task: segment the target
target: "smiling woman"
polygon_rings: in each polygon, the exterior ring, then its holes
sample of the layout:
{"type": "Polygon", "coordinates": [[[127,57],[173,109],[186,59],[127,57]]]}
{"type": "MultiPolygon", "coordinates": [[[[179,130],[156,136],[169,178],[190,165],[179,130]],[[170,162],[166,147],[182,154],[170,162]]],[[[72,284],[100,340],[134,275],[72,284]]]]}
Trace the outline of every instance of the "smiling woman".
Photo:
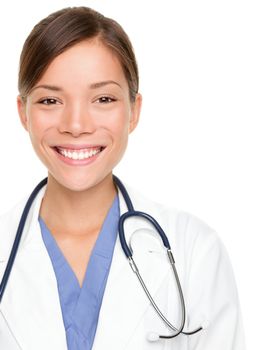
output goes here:
{"type": "Polygon", "coordinates": [[[0,275],[2,279],[0,287],[0,348],[9,350],[84,349],[147,350],[151,349],[196,350],[244,350],[242,323],[234,279],[227,254],[217,234],[203,222],[187,213],[171,210],[144,198],[131,189],[127,192],[119,179],[113,176],[113,170],[122,158],[127,146],[129,135],[138,125],[142,100],[140,93],[137,64],[129,38],[117,22],[85,7],[73,7],[53,13],[35,26],[25,42],[20,58],[18,109],[21,123],[28,133],[35,151],[47,170],[48,177],[37,186],[29,200],[25,199],[0,219],[0,262],[0,275]],[[133,259],[133,251],[142,271],[143,279],[133,259]],[[176,251],[177,274],[172,249],[176,251]],[[134,278],[134,272],[141,283],[134,278]],[[158,302],[159,309],[152,297],[158,302]],[[16,243],[12,249],[14,238],[16,243]]]}
{"type": "MultiPolygon", "coordinates": [[[[30,135],[35,151],[49,170],[51,187],[55,180],[67,188],[82,191],[97,184],[101,187],[107,182],[110,173],[120,160],[127,146],[128,134],[134,129],[138,122],[141,99],[139,93],[131,100],[128,83],[118,58],[97,37],[92,39],[80,41],[53,59],[38,81],[23,99],[18,95],[18,106],[22,123],[30,135]],[[63,164],[80,166],[65,167],[63,164]]],[[[74,222],[70,224],[68,218],[72,217],[65,207],[63,221],[68,221],[68,227],[75,226],[74,222]]],[[[115,192],[113,187],[106,208],[112,200],[115,192]]],[[[86,218],[85,231],[90,227],[89,219],[86,218]]],[[[78,214],[82,219],[83,226],[83,212],[79,210],[78,214]]],[[[104,206],[105,200],[99,205],[102,211],[104,206]]],[[[45,210],[45,201],[41,209],[45,210]]],[[[54,194],[54,187],[51,192],[54,194]]],[[[48,195],[45,200],[48,201],[48,195]]]]}

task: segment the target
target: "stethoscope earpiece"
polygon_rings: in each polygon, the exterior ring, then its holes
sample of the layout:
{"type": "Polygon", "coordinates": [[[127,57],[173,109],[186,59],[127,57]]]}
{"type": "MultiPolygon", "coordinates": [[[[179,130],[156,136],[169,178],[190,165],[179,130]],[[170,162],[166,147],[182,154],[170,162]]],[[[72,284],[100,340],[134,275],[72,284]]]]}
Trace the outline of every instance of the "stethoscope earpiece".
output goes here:
{"type": "Polygon", "coordinates": [[[202,323],[202,329],[205,330],[209,327],[210,323],[210,321],[208,320],[204,320],[202,323]]]}
{"type": "Polygon", "coordinates": [[[158,334],[154,332],[151,332],[147,334],[147,340],[150,342],[155,342],[159,340],[160,339],[158,334]]]}

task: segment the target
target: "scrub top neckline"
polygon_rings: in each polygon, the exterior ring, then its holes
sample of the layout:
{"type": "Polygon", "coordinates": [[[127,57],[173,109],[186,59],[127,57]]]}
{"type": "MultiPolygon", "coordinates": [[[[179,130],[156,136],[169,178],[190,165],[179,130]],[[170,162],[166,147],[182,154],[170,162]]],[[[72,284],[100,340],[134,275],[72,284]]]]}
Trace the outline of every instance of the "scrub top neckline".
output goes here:
{"type": "Polygon", "coordinates": [[[73,270],[60,249],[55,239],[45,224],[44,220],[39,216],[39,222],[44,243],[50,256],[56,277],[65,330],[71,332],[75,332],[89,343],[95,334],[100,308],[110,268],[117,235],[120,212],[118,195],[117,194],[108,212],[103,223],[99,234],[90,255],[90,258],[86,268],[85,275],[82,286],[79,285],[78,280],[73,270]]]}
{"type": "MultiPolygon", "coordinates": [[[[112,208],[116,207],[117,203],[119,200],[117,194],[113,201],[111,206],[106,215],[97,238],[91,251],[89,260],[87,264],[83,280],[82,286],[81,287],[74,271],[57,243],[56,239],[55,239],[50,230],[47,226],[45,222],[39,214],[38,218],[41,228],[44,227],[49,234],[49,239],[45,243],[49,245],[53,244],[55,247],[57,252],[54,257],[59,265],[62,263],[65,263],[70,271],[77,287],[81,290],[86,280],[87,275],[91,258],[94,253],[99,256],[106,258],[109,258],[111,255],[104,246],[104,240],[109,240],[109,236],[101,234],[105,232],[105,227],[107,224],[107,220],[112,208]]],[[[119,209],[119,203],[118,204],[118,217],[120,212],[119,209]]]]}

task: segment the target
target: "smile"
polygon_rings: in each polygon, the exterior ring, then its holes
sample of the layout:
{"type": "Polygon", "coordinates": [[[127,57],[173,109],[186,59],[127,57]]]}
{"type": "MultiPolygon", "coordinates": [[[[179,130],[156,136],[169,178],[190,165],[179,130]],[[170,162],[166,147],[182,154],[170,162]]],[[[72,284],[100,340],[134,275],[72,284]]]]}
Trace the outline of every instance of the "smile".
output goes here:
{"type": "Polygon", "coordinates": [[[75,160],[85,160],[90,158],[96,155],[101,152],[104,148],[105,147],[97,146],[99,147],[94,147],[79,149],[70,149],[59,147],[55,147],[56,151],[60,154],[66,158],[72,159],[75,160]]]}

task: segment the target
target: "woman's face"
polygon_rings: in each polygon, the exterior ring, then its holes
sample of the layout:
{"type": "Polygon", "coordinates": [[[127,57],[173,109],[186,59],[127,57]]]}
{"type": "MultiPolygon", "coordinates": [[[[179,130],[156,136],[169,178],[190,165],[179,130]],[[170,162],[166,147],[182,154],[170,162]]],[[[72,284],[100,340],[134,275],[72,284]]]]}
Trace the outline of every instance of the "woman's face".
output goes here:
{"type": "Polygon", "coordinates": [[[87,189],[99,183],[109,175],[122,157],[127,145],[128,135],[136,127],[139,117],[141,101],[141,97],[138,93],[135,103],[130,102],[128,85],[121,66],[116,56],[97,39],[80,42],[54,59],[42,77],[33,88],[24,104],[18,96],[18,110],[22,124],[29,133],[35,151],[48,170],[51,175],[57,182],[70,189],[78,191],[87,189]]]}

